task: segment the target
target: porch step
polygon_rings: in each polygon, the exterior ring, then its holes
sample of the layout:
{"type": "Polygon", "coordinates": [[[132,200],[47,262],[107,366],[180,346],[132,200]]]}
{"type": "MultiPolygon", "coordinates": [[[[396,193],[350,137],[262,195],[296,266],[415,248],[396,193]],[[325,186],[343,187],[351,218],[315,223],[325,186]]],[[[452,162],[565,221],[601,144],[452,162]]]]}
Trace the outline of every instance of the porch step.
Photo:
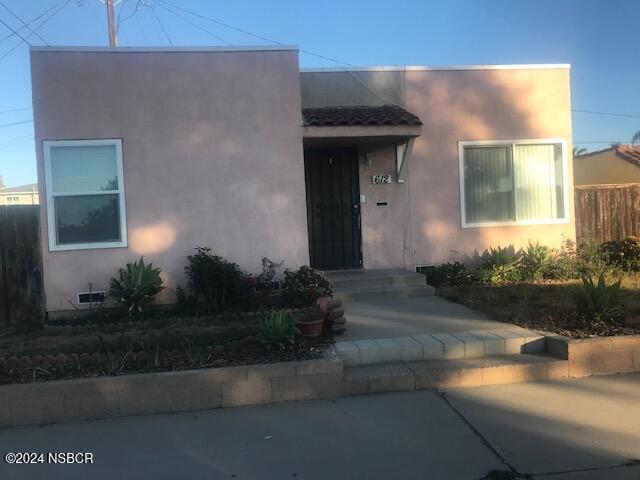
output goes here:
{"type": "Polygon", "coordinates": [[[379,338],[363,340],[342,340],[335,343],[336,353],[346,367],[404,362],[466,359],[505,355],[541,353],[546,352],[546,344],[545,337],[536,332],[515,326],[511,326],[502,330],[457,332],[428,335],[429,334],[398,337],[379,338]]]}
{"type": "Polygon", "coordinates": [[[423,285],[400,285],[384,286],[362,287],[354,287],[346,289],[334,289],[334,297],[346,301],[361,301],[379,298],[402,298],[434,295],[434,288],[425,284],[423,285]]]}
{"type": "Polygon", "coordinates": [[[345,393],[349,395],[421,389],[446,389],[534,381],[550,380],[568,377],[568,361],[545,354],[514,354],[471,359],[447,360],[436,360],[351,367],[345,368],[345,393]]]}
{"type": "Polygon", "coordinates": [[[326,272],[325,275],[334,283],[334,296],[343,300],[366,300],[383,297],[408,297],[434,295],[434,288],[426,284],[424,275],[400,269],[392,269],[390,270],[358,270],[334,272],[326,272]]]}

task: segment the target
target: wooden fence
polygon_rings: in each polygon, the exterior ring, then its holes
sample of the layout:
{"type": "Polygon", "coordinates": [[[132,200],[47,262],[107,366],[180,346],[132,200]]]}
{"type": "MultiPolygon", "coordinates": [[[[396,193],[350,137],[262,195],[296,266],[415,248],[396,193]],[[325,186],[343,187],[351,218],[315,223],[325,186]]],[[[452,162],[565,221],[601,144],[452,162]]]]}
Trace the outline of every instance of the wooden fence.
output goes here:
{"type": "Polygon", "coordinates": [[[11,323],[21,326],[31,326],[42,323],[44,319],[44,305],[39,227],[39,206],[0,206],[0,322],[11,323]]]}
{"type": "Polygon", "coordinates": [[[631,236],[640,238],[640,184],[627,184],[623,185],[605,185],[575,186],[575,193],[576,237],[579,244],[597,244],[611,240],[619,240],[631,236]]]}

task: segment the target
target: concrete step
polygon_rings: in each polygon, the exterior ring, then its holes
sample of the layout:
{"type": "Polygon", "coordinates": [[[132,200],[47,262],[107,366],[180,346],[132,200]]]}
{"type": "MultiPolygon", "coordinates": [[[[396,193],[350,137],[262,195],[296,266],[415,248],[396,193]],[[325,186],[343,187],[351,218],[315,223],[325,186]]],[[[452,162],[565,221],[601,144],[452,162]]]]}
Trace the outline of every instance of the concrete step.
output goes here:
{"type": "Polygon", "coordinates": [[[351,395],[420,389],[447,389],[556,379],[568,377],[568,361],[545,354],[514,354],[502,356],[493,356],[481,358],[450,360],[436,360],[350,367],[344,368],[345,384],[345,393],[351,395]]]}
{"type": "Polygon", "coordinates": [[[389,363],[447,359],[452,360],[527,353],[546,353],[546,344],[545,337],[536,332],[515,326],[510,326],[502,330],[458,332],[427,335],[419,335],[358,340],[342,340],[335,343],[336,354],[343,362],[346,367],[389,363]]]}
{"type": "Polygon", "coordinates": [[[403,285],[369,286],[362,287],[354,286],[350,288],[334,289],[334,297],[346,301],[358,301],[369,300],[379,298],[401,298],[434,295],[435,291],[433,287],[425,284],[420,285],[403,285]]]}
{"type": "Polygon", "coordinates": [[[424,275],[418,274],[413,274],[409,273],[408,275],[381,276],[366,276],[362,278],[340,278],[332,281],[335,290],[341,290],[353,288],[396,286],[423,286],[427,284],[424,275]]]}

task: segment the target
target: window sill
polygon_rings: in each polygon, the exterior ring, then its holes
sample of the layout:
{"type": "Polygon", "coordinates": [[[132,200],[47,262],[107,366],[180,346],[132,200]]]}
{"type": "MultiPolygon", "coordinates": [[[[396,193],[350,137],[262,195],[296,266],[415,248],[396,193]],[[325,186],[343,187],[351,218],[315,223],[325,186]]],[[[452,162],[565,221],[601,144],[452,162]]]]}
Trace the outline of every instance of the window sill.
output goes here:
{"type": "Polygon", "coordinates": [[[52,252],[62,251],[83,250],[103,249],[118,248],[127,248],[127,242],[125,241],[123,242],[102,242],[79,244],[49,245],[49,251],[52,252]]]}
{"type": "Polygon", "coordinates": [[[527,226],[557,225],[562,224],[569,224],[571,219],[565,218],[566,219],[548,220],[517,221],[509,222],[489,222],[467,223],[462,223],[461,227],[464,229],[472,228],[495,227],[527,226]]]}

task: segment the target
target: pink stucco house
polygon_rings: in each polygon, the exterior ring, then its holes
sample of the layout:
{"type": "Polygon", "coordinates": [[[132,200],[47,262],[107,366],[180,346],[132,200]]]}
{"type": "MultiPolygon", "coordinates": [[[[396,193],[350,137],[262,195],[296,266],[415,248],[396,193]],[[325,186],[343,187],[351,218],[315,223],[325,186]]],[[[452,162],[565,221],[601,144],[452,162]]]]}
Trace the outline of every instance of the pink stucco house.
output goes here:
{"type": "MultiPolygon", "coordinates": [[[[571,161],[570,71],[568,65],[537,65],[300,69],[295,46],[216,48],[126,48],[32,47],[31,54],[35,132],[41,200],[41,225],[46,309],[51,312],[66,310],[87,289],[104,290],[121,265],[142,255],[162,268],[168,287],[184,282],[185,259],[196,245],[206,245],[250,271],[259,271],[261,256],[283,261],[288,269],[307,263],[322,270],[404,268],[408,270],[457,258],[498,245],[524,246],[531,239],[556,247],[565,238],[574,238],[571,161]]],[[[173,289],[166,288],[162,302],[173,302],[173,289]]]]}

